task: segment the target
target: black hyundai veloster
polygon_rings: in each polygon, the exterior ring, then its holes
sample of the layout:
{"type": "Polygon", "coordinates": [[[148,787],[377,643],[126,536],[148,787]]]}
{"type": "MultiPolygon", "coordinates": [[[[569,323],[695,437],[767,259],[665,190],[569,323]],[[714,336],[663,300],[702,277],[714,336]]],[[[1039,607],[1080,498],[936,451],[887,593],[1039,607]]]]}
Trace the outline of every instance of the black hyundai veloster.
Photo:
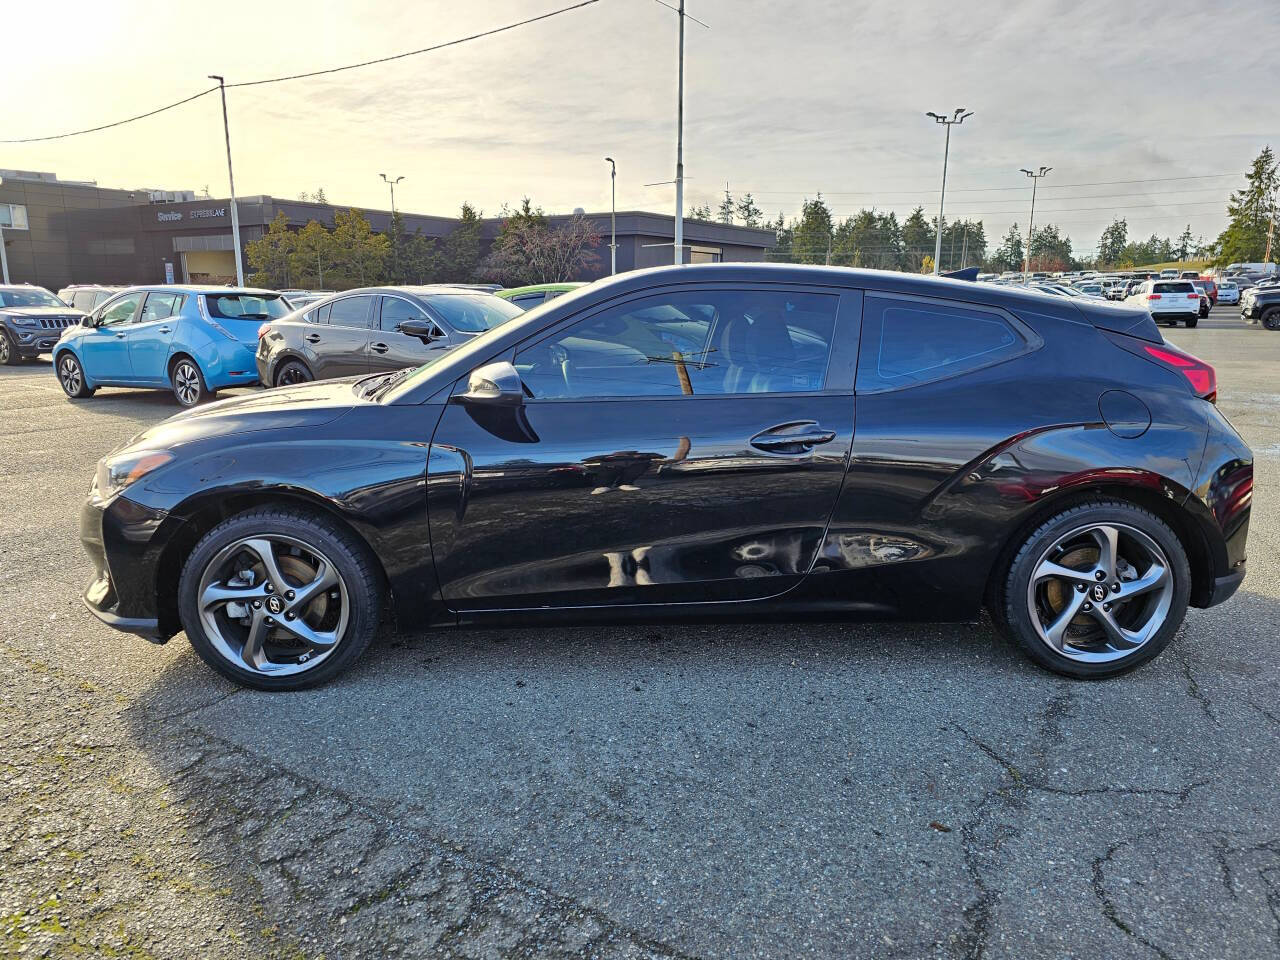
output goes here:
{"type": "Polygon", "coordinates": [[[96,568],[84,602],[106,624],[162,642],[183,629],[200,656],[225,676],[251,687],[289,690],[329,680],[354,662],[390,615],[401,626],[680,619],[893,618],[969,621],[986,605],[997,624],[1039,665],[1074,678],[1112,677],[1153,658],[1171,641],[1188,607],[1226,601],[1244,579],[1253,456],[1216,406],[1214,369],[1165,341],[1145,311],[955,280],[825,267],[713,265],[640,270],[578,289],[410,370],[278,389],[195,408],[148,430],[101,460],[81,520],[81,538],[96,568]]]}

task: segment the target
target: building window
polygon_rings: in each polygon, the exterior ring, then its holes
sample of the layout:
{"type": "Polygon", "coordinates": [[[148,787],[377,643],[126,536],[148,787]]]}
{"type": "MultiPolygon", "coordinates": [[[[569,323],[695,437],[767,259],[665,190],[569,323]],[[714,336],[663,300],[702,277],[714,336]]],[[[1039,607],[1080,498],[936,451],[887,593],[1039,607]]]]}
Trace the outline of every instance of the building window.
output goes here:
{"type": "Polygon", "coordinates": [[[690,258],[689,262],[693,264],[704,263],[719,263],[722,259],[722,250],[719,248],[690,245],[690,258]]]}
{"type": "Polygon", "coordinates": [[[28,230],[27,210],[25,205],[5,203],[0,203],[0,228],[22,230],[28,230]]]}

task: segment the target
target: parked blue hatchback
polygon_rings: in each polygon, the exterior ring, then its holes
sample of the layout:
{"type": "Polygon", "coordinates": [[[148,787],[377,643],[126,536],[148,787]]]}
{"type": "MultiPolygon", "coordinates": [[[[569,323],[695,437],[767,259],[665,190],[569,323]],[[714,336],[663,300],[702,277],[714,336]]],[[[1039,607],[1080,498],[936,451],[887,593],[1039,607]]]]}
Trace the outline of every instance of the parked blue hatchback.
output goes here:
{"type": "Polygon", "coordinates": [[[68,328],[54,347],[54,370],[67,396],[76,399],[89,397],[101,386],[169,388],[182,406],[191,407],[210,397],[218,389],[258,382],[256,362],[257,332],[262,323],[285,316],[291,309],[288,301],[275,291],[239,288],[166,285],[128,288],[100,305],[77,326],[68,328]]]}

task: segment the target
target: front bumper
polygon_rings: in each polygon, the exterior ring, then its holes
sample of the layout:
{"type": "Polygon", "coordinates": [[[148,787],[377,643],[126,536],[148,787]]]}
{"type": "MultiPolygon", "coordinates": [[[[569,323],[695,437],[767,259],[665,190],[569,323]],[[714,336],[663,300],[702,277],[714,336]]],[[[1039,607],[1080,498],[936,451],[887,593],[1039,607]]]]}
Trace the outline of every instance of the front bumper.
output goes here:
{"type": "Polygon", "coordinates": [[[81,598],[86,608],[105,624],[121,631],[139,635],[154,642],[163,643],[176,632],[176,624],[162,622],[157,609],[156,574],[159,552],[154,535],[166,518],[166,514],[143,507],[121,496],[105,503],[93,496],[85,502],[80,515],[80,537],[83,548],[94,566],[94,572],[81,598]]]}
{"type": "Polygon", "coordinates": [[[25,358],[33,358],[43,354],[50,354],[61,337],[61,331],[35,328],[7,326],[6,330],[12,346],[18,355],[25,358]]]}
{"type": "Polygon", "coordinates": [[[1234,595],[1242,583],[1246,574],[1245,566],[1242,562],[1237,568],[1227,575],[1215,579],[1212,590],[1205,607],[1213,606],[1224,602],[1234,595]]]}

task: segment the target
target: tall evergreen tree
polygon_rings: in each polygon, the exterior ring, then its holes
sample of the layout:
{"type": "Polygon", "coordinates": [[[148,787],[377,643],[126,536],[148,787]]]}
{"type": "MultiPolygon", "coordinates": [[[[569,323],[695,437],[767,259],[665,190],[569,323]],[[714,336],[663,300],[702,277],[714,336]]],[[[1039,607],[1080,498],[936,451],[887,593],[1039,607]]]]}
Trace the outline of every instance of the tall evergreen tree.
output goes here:
{"type": "Polygon", "coordinates": [[[463,202],[460,213],[460,224],[443,240],[440,263],[440,279],[444,282],[471,282],[480,263],[480,214],[471,204],[463,202]]]}
{"type": "MultiPolygon", "coordinates": [[[[1216,253],[1215,264],[1222,265],[1237,262],[1260,262],[1265,254],[1268,231],[1276,201],[1277,188],[1280,184],[1280,165],[1269,144],[1261,152],[1251,165],[1244,188],[1233,193],[1228,204],[1229,224],[1215,242],[1216,253]]],[[[1272,244],[1272,262],[1280,262],[1280,244],[1272,244]]]]}
{"type": "Polygon", "coordinates": [[[924,216],[923,207],[917,206],[902,223],[903,253],[903,269],[914,272],[919,270],[925,256],[932,255],[935,244],[935,232],[933,223],[924,216]]]}
{"type": "Polygon", "coordinates": [[[1009,228],[991,261],[992,268],[997,271],[1019,271],[1023,268],[1024,252],[1024,244],[1018,224],[1014,222],[1009,228]]]}
{"type": "Polygon", "coordinates": [[[795,262],[816,264],[826,263],[832,249],[833,231],[833,220],[829,209],[819,193],[816,199],[804,201],[800,219],[793,229],[793,258],[795,262]]]}
{"type": "Polygon", "coordinates": [[[717,210],[717,221],[724,224],[733,224],[736,207],[727,184],[726,185],[723,200],[721,201],[717,210]]]}
{"type": "Polygon", "coordinates": [[[736,215],[746,227],[759,227],[761,223],[762,212],[755,202],[752,195],[749,191],[738,202],[736,208],[736,215]]]}
{"type": "Polygon", "coordinates": [[[1119,264],[1127,243],[1127,219],[1118,217],[1102,232],[1098,245],[1097,261],[1099,266],[1114,266],[1119,264]]]}

